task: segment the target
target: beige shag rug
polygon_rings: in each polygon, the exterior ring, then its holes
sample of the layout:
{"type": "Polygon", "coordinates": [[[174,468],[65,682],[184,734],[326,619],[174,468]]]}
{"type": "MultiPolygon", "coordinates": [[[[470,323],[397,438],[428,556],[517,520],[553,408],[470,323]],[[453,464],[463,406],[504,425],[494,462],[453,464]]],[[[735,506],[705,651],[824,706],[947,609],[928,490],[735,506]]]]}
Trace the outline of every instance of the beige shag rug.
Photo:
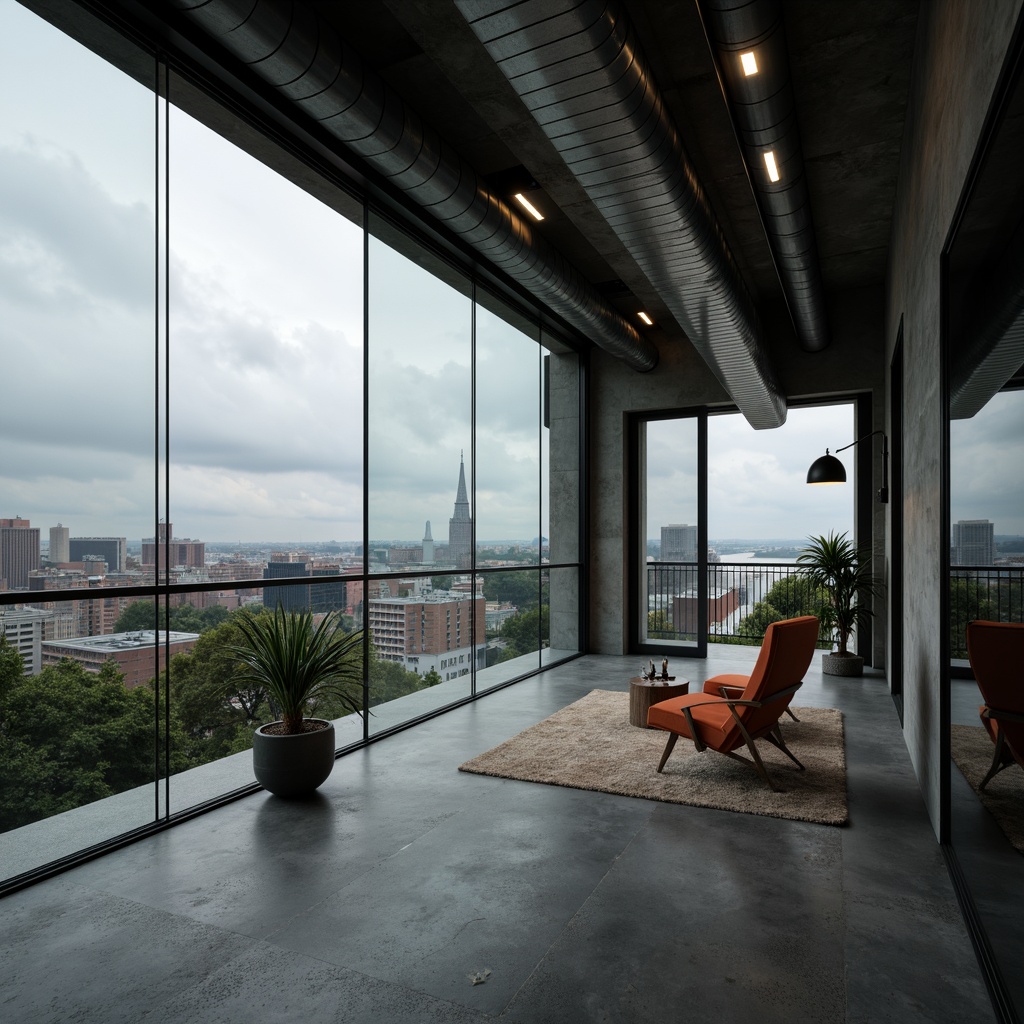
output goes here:
{"type": "Polygon", "coordinates": [[[691,742],[680,738],[661,775],[655,771],[669,734],[629,725],[628,693],[594,690],[588,695],[459,767],[460,771],[676,803],[840,826],[848,821],[842,713],[834,709],[794,708],[800,723],[784,718],[783,739],[807,769],[801,773],[783,754],[763,739],[756,744],[768,771],[781,792],[771,792],[754,769],[712,751],[697,754],[691,742]]]}
{"type": "Polygon", "coordinates": [[[991,765],[995,746],[982,726],[951,725],[951,751],[954,761],[985,807],[993,816],[1001,829],[1018,852],[1024,854],[1024,772],[1015,764],[1004,769],[991,780],[983,792],[979,787],[991,765]]]}

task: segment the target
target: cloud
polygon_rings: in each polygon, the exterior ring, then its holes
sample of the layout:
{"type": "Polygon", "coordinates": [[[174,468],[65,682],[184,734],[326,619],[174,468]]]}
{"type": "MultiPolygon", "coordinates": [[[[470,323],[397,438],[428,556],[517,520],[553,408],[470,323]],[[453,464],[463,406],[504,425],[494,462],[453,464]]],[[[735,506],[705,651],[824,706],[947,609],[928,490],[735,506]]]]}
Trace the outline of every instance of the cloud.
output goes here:
{"type": "Polygon", "coordinates": [[[142,309],[153,303],[155,230],[153,209],[141,203],[121,203],[109,194],[73,154],[27,139],[23,150],[0,145],[0,236],[5,239],[0,255],[7,297],[28,303],[53,302],[66,310],[92,308],[105,302],[142,309]]]}

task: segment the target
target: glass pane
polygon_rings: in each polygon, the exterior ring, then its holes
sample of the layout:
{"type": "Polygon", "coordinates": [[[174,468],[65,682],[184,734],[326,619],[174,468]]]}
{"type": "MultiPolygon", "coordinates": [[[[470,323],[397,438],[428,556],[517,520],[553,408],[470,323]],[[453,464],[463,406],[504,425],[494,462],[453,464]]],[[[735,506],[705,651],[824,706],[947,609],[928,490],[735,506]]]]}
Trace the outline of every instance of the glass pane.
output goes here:
{"type": "Polygon", "coordinates": [[[380,732],[470,696],[474,668],[484,663],[484,595],[474,595],[471,576],[441,574],[431,577],[380,577],[370,580],[366,609],[371,644],[369,681],[371,714],[368,725],[371,733],[380,732]]]}
{"type": "MultiPolygon", "coordinates": [[[[169,639],[171,650],[169,681],[171,708],[171,812],[175,812],[254,782],[250,752],[254,729],[280,718],[278,707],[265,689],[242,679],[243,670],[230,648],[246,643],[237,623],[242,616],[259,621],[272,615],[279,602],[288,615],[312,612],[315,627],[329,614],[339,616],[343,634],[355,632],[355,620],[347,611],[346,583],[334,581],[241,591],[212,591],[173,595],[170,606],[169,639]]],[[[363,733],[361,717],[336,700],[321,700],[312,704],[306,714],[334,721],[338,748],[361,741],[363,733]]],[[[140,601],[125,614],[135,623],[152,614],[152,604],[140,601]]],[[[354,654],[358,677],[362,677],[362,648],[354,654]]],[[[363,698],[361,685],[349,688],[360,706],[363,698]]],[[[314,576],[324,568],[307,565],[306,570],[314,576]]]]}
{"type": "MultiPolygon", "coordinates": [[[[0,833],[0,874],[10,877],[154,819],[154,697],[145,682],[152,677],[152,646],[138,670],[128,670],[109,643],[116,601],[58,601],[61,592],[75,586],[111,587],[138,582],[137,565],[128,559],[128,542],[152,531],[154,519],[155,137],[153,92],[20,6],[0,3],[0,38],[5,42],[0,71],[0,345],[5,385],[0,411],[2,445],[0,559],[8,597],[19,591],[19,609],[3,608],[7,641],[0,649],[0,833]]],[[[136,73],[154,64],[132,52],[136,73]]],[[[131,49],[112,45],[120,59],[131,49]]],[[[101,46],[112,43],[100,29],[101,46]]]]}
{"type": "Polygon", "coordinates": [[[511,569],[483,574],[480,579],[486,603],[487,632],[486,667],[478,676],[477,690],[489,688],[536,670],[539,666],[539,652],[542,642],[542,631],[547,625],[547,617],[542,608],[548,601],[546,574],[543,595],[541,588],[541,575],[538,570],[511,569]]]}
{"type": "Polygon", "coordinates": [[[473,551],[471,433],[471,302],[466,281],[377,219],[369,245],[368,375],[369,379],[369,504],[370,572],[390,571],[391,548],[401,549],[395,559],[403,564],[413,560],[442,569],[470,569],[473,551]]]}
{"type": "MultiPolygon", "coordinates": [[[[740,414],[714,415],[708,421],[709,634],[721,642],[760,646],[768,623],[800,615],[821,613],[820,594],[797,574],[796,560],[810,536],[846,533],[853,538],[856,448],[850,448],[837,456],[847,469],[847,486],[807,486],[806,477],[810,463],[828,448],[832,452],[855,441],[853,404],[843,404],[789,409],[786,424],[774,430],[754,430],[740,414]]],[[[881,446],[881,438],[863,442],[881,446]]]]}
{"type": "Polygon", "coordinates": [[[697,478],[698,439],[696,418],[652,420],[646,423],[643,524],[645,532],[641,540],[644,566],[640,591],[647,599],[641,602],[640,640],[672,645],[695,646],[700,628],[698,621],[698,501],[697,478]]]}
{"type": "Polygon", "coordinates": [[[476,463],[477,557],[483,562],[538,563],[541,557],[540,524],[540,349],[535,328],[487,295],[488,307],[478,303],[476,317],[476,463]]]}
{"type": "MultiPolygon", "coordinates": [[[[172,566],[181,565],[179,544],[204,542],[207,556],[282,563],[297,550],[313,558],[338,557],[345,541],[351,556],[362,536],[362,230],[357,226],[180,109],[172,108],[170,123],[171,290],[170,295],[171,395],[171,524],[167,529],[172,566]]],[[[199,556],[185,567],[203,571],[199,556]]]]}
{"type": "Polygon", "coordinates": [[[579,623],[580,619],[579,596],[579,569],[574,567],[549,570],[546,591],[545,633],[547,641],[542,649],[542,665],[548,665],[579,652],[579,623]]]}

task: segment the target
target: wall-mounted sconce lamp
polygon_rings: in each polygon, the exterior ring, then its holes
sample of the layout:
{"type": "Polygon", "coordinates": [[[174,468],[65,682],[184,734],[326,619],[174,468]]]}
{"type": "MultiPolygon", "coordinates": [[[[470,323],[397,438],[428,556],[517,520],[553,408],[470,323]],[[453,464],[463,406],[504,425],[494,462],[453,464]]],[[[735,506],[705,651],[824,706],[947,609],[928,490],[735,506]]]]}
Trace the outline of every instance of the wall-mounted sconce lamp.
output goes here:
{"type": "MultiPolygon", "coordinates": [[[[842,463],[826,449],[826,454],[815,460],[809,468],[806,480],[807,484],[822,484],[845,483],[847,478],[845,468],[842,463]]],[[[883,482],[877,496],[880,503],[888,502],[888,461],[889,455],[887,438],[883,430],[876,430],[837,450],[837,454],[854,446],[865,440],[880,434],[882,438],[883,482]]]]}

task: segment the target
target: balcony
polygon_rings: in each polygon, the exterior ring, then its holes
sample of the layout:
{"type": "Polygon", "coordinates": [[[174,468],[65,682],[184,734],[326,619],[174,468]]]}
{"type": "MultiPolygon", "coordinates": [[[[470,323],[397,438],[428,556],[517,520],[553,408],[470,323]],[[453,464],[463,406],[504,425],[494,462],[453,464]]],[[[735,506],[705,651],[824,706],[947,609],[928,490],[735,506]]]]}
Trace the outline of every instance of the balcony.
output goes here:
{"type": "MultiPolygon", "coordinates": [[[[821,676],[816,658],[797,704],[839,707],[845,712],[850,825],[840,828],[461,774],[458,765],[596,688],[625,690],[635,659],[587,655],[343,757],[317,797],[295,804],[257,793],[5,898],[0,972],[5,1020],[183,1020],[425,1021],[482,1024],[496,1016],[518,1023],[695,1019],[786,1021],[987,1020],[987,996],[926,814],[885,681],[877,672],[855,681],[821,676]]],[[[685,667],[694,683],[717,672],[750,670],[756,651],[722,644],[685,667]]]]}

